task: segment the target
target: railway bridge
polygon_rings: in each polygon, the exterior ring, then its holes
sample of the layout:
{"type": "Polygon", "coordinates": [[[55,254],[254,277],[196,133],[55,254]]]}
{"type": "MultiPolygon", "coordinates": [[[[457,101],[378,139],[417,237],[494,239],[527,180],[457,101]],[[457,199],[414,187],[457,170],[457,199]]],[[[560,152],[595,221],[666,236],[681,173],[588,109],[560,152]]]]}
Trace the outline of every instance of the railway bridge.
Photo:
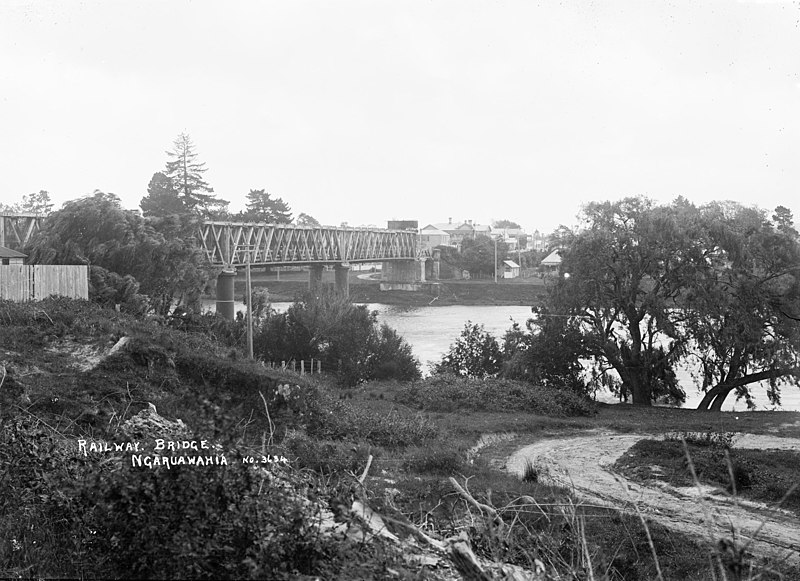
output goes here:
{"type": "MultiPolygon", "coordinates": [[[[197,240],[210,264],[222,269],[217,281],[218,310],[233,318],[233,284],[237,268],[244,267],[248,262],[252,266],[303,266],[309,269],[309,288],[313,290],[321,285],[323,271],[326,266],[333,266],[335,273],[335,287],[346,296],[349,291],[348,274],[352,263],[382,263],[382,289],[418,290],[428,281],[438,280],[439,272],[438,251],[431,252],[420,248],[418,235],[415,231],[321,226],[317,227],[278,224],[205,221],[200,224],[196,233],[197,240]]],[[[43,215],[20,213],[0,213],[0,246],[22,248],[47,219],[43,215]]]]}
{"type": "Polygon", "coordinates": [[[315,227],[282,224],[242,223],[215,221],[206,221],[201,225],[198,236],[209,263],[223,268],[217,280],[217,310],[227,316],[233,317],[233,284],[237,267],[250,266],[306,266],[309,270],[309,288],[313,290],[321,285],[324,266],[334,266],[336,289],[344,295],[349,293],[349,272],[351,264],[382,262],[382,289],[418,290],[427,280],[438,280],[438,257],[420,248],[418,235],[415,231],[379,229],[375,228],[315,227]]]}

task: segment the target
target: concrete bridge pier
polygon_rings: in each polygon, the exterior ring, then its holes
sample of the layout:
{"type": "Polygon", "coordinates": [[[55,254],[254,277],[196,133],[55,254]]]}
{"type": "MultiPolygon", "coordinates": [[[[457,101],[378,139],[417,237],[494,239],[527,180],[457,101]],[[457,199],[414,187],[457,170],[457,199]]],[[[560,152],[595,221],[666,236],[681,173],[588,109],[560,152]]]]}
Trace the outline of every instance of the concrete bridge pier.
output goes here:
{"type": "Polygon", "coordinates": [[[232,322],[234,318],[234,282],[236,275],[236,268],[231,268],[222,271],[218,276],[216,284],[216,312],[232,322]]]}
{"type": "Polygon", "coordinates": [[[324,265],[320,264],[315,264],[310,266],[309,271],[309,291],[316,291],[322,287],[322,282],[324,267],[324,265]]]}
{"type": "Polygon", "coordinates": [[[342,263],[340,264],[336,264],[334,268],[335,276],[335,287],[337,292],[345,297],[349,297],[349,278],[350,264],[346,263],[342,263]]]}

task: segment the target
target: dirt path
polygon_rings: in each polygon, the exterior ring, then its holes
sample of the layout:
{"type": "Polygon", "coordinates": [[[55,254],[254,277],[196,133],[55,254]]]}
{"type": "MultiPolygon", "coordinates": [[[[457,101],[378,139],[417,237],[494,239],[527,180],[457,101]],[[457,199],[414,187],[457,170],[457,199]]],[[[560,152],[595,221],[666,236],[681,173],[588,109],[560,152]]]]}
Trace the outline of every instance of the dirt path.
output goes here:
{"type": "MultiPolygon", "coordinates": [[[[731,539],[734,530],[738,544],[751,542],[748,551],[756,555],[785,557],[791,562],[800,563],[800,524],[796,516],[786,511],[772,509],[760,503],[731,499],[722,491],[706,487],[700,492],[696,487],[676,488],[659,481],[643,485],[626,480],[608,470],[618,458],[639,439],[656,436],[618,434],[606,432],[594,432],[590,435],[545,439],[516,451],[507,461],[507,471],[521,475],[528,460],[543,471],[549,481],[574,489],[579,496],[588,501],[633,510],[637,507],[644,516],[671,528],[708,540],[731,539]]],[[[800,450],[800,439],[745,435],[735,443],[736,447],[759,448],[776,448],[800,450]]]]}

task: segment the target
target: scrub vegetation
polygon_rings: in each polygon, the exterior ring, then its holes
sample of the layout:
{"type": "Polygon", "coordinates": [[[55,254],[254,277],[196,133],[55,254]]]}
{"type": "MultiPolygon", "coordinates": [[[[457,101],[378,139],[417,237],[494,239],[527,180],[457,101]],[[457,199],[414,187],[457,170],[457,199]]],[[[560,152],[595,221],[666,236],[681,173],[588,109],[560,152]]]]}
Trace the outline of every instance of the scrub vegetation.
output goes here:
{"type": "MultiPolygon", "coordinates": [[[[583,503],[569,489],[554,487],[532,469],[519,476],[502,472],[497,465],[510,441],[476,451],[472,447],[487,427],[514,430],[524,436],[616,425],[621,431],[642,429],[649,419],[595,406],[573,391],[502,379],[483,380],[438,376],[410,383],[387,380],[362,382],[358,387],[341,388],[335,377],[303,376],[266,367],[241,357],[235,324],[213,319],[199,332],[183,317],[145,319],[79,301],[50,299],[33,304],[0,303],[0,403],[0,574],[4,577],[156,578],[296,578],[304,575],[335,579],[454,579],[466,574],[465,553],[472,556],[487,578],[501,578],[514,568],[538,579],[716,579],[727,565],[715,557],[717,549],[631,513],[583,503]],[[146,415],[153,405],[167,433],[134,433],[131,422],[146,415]],[[139,441],[145,456],[167,458],[167,465],[136,466],[130,453],[112,448],[139,441]],[[177,461],[199,456],[226,457],[227,464],[193,465],[177,461]],[[156,437],[179,443],[176,448],[157,451],[156,437]],[[182,442],[207,443],[211,448],[186,452],[182,442]],[[112,451],[85,450],[86,442],[111,445],[112,451]]],[[[793,578],[793,565],[752,561],[759,579],[793,578]]],[[[649,423],[672,429],[697,430],[698,424],[678,415],[659,412],[649,423]]]]}

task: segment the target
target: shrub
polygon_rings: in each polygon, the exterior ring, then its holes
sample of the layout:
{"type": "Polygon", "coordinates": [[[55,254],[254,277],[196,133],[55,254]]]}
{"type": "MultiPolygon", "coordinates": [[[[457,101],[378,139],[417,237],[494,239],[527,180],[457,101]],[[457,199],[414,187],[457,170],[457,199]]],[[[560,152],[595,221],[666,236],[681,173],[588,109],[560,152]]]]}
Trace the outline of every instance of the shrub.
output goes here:
{"type": "Polygon", "coordinates": [[[484,329],[483,325],[468,321],[460,335],[450,347],[448,351],[434,368],[435,372],[441,374],[453,374],[458,376],[483,378],[496,376],[502,368],[502,353],[495,337],[484,329]]]}
{"type": "Polygon", "coordinates": [[[551,387],[535,386],[522,382],[503,379],[473,379],[442,375],[437,375],[403,387],[396,396],[399,403],[434,412],[451,412],[462,409],[466,410],[504,412],[526,412],[552,416],[564,416],[587,415],[593,412],[593,405],[585,398],[568,390],[551,387]]]}
{"type": "Polygon", "coordinates": [[[344,386],[353,386],[373,378],[406,380],[419,378],[419,363],[413,356],[410,346],[389,327],[378,325],[377,312],[370,312],[365,305],[354,305],[345,298],[333,293],[322,293],[318,296],[309,295],[296,302],[284,313],[272,313],[263,320],[254,338],[254,350],[264,361],[321,360],[323,369],[335,374],[339,383],[344,386]]]}
{"type": "Polygon", "coordinates": [[[736,432],[717,432],[709,430],[705,432],[694,432],[688,431],[670,432],[664,435],[664,441],[679,441],[684,440],[689,444],[706,447],[728,449],[732,448],[736,440],[739,438],[740,434],[736,432]]]}

